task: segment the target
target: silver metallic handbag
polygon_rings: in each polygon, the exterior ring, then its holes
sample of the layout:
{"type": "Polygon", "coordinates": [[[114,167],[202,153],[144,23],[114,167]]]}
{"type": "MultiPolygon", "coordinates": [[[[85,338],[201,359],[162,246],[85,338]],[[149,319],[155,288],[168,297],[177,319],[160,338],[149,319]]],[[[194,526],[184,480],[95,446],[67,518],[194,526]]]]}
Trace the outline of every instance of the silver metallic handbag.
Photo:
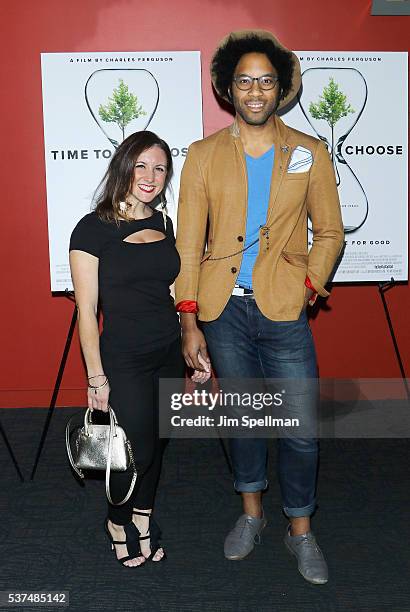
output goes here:
{"type": "Polygon", "coordinates": [[[67,422],[66,431],[66,448],[69,460],[73,469],[80,478],[84,478],[83,470],[104,470],[106,474],[105,480],[106,494],[109,502],[114,505],[121,505],[128,501],[136,482],[137,472],[130,443],[123,429],[119,425],[114,410],[109,406],[110,425],[93,424],[91,417],[93,411],[87,408],[84,418],[84,426],[76,428],[70,436],[70,429],[71,419],[67,422]],[[119,502],[112,502],[109,485],[111,471],[125,472],[131,465],[133,473],[130,487],[124,499],[119,502]]]}

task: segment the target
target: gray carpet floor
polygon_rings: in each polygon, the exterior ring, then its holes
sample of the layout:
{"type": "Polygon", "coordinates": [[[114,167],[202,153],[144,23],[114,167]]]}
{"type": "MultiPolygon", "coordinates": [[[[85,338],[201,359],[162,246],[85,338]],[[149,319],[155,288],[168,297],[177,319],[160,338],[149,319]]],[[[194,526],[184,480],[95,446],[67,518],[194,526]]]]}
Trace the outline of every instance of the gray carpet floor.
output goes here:
{"type": "MultiPolygon", "coordinates": [[[[157,499],[156,516],[163,530],[168,559],[160,565],[151,564],[134,570],[124,569],[115,560],[102,526],[105,515],[105,497],[103,481],[88,480],[83,488],[73,478],[65,455],[64,430],[66,421],[76,409],[56,409],[35,478],[30,482],[30,475],[47,411],[42,409],[1,409],[0,418],[26,479],[25,483],[20,482],[2,439],[0,443],[1,478],[0,497],[0,590],[31,591],[70,591],[70,610],[97,612],[109,611],[208,612],[324,612],[369,611],[410,612],[409,514],[410,500],[409,440],[323,440],[321,444],[321,464],[318,496],[320,505],[313,521],[313,528],[328,560],[330,579],[327,585],[313,586],[303,580],[283,543],[286,520],[281,511],[279,489],[275,475],[275,453],[271,452],[269,489],[264,498],[264,507],[269,521],[261,545],[243,562],[228,562],[223,555],[224,536],[240,512],[240,498],[233,493],[230,476],[218,440],[172,440],[167,448],[157,499]]],[[[6,610],[57,609],[43,606],[37,607],[0,608],[6,610]]]]}

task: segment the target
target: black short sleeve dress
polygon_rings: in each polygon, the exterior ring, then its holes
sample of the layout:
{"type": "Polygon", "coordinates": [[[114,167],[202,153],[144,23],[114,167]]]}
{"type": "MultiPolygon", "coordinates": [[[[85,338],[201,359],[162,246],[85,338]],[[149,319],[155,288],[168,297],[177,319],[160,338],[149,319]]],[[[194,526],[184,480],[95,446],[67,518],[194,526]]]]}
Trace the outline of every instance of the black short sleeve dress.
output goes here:
{"type": "Polygon", "coordinates": [[[104,319],[101,343],[123,350],[130,350],[141,353],[154,350],[173,341],[180,333],[179,321],[169,289],[179,272],[180,260],[176,249],[172,221],[168,216],[165,230],[162,214],[155,211],[151,217],[139,220],[112,222],[102,221],[95,212],[88,214],[79,221],[71,236],[70,250],[81,250],[99,258],[99,297],[104,319]],[[146,243],[136,243],[124,241],[131,235],[144,229],[152,229],[166,234],[164,239],[146,243]]]}
{"type": "MultiPolygon", "coordinates": [[[[98,258],[99,298],[103,314],[103,331],[100,342],[102,364],[110,386],[109,400],[132,445],[135,460],[139,474],[133,493],[127,502],[120,506],[108,505],[108,518],[118,525],[125,525],[131,520],[133,508],[152,508],[160,471],[163,444],[158,435],[159,397],[158,389],[161,378],[182,379],[184,372],[179,321],[169,289],[180,270],[180,260],[176,247],[171,219],[168,216],[165,229],[162,213],[155,212],[148,219],[114,222],[103,222],[94,211],[82,218],[72,232],[69,250],[81,250],[98,258]],[[143,243],[126,242],[126,237],[145,229],[158,230],[165,238],[153,242],[143,243]]],[[[128,488],[130,479],[126,472],[113,472],[111,476],[111,493],[114,500],[123,498],[128,488]]]]}

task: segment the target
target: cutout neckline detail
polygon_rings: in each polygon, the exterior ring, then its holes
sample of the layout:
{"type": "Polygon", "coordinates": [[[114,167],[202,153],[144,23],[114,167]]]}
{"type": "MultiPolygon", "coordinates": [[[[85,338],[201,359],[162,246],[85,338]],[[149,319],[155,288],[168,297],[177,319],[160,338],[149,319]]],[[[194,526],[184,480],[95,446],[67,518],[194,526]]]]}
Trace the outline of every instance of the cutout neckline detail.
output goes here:
{"type": "Polygon", "coordinates": [[[125,237],[121,242],[132,244],[150,244],[158,242],[161,242],[166,239],[167,236],[161,231],[153,229],[143,229],[132,233],[125,237]],[[143,240],[135,240],[139,236],[144,239],[144,236],[153,238],[154,239],[147,240],[141,239],[143,240]]]}

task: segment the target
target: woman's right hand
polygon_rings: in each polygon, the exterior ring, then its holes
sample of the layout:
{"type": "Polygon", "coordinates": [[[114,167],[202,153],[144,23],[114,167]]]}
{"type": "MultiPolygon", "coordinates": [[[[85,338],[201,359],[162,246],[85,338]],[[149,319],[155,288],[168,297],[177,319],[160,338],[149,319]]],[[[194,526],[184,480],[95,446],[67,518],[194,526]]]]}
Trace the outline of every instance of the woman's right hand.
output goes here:
{"type": "Polygon", "coordinates": [[[107,384],[106,384],[100,388],[96,389],[88,387],[87,394],[88,404],[88,408],[94,410],[100,410],[104,412],[108,412],[108,405],[110,390],[110,388],[107,377],[105,375],[101,375],[93,378],[89,383],[96,387],[103,385],[104,381],[107,380],[107,384]]]}

